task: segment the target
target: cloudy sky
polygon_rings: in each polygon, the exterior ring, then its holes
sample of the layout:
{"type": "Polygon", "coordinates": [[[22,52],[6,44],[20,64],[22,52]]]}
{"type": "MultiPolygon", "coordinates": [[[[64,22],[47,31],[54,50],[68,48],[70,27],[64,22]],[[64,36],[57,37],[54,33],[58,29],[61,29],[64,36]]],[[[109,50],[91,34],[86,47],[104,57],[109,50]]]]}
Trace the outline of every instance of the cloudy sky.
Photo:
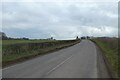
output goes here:
{"type": "Polygon", "coordinates": [[[40,1],[18,2],[13,1],[9,2],[2,2],[2,12],[2,25],[0,24],[2,27],[1,31],[5,32],[9,37],[19,37],[38,38],[48,38],[52,36],[53,37],[57,39],[72,39],[76,37],[77,36],[81,37],[82,36],[110,36],[112,37],[117,36],[118,32],[118,23],[117,25],[118,18],[117,20],[118,14],[118,3],[112,0],[113,1],[110,0],[106,2],[102,1],[103,2],[91,1],[77,1],[73,0],[69,1],[63,1],[63,0],[60,2],[52,1],[40,2],[40,1]]]}

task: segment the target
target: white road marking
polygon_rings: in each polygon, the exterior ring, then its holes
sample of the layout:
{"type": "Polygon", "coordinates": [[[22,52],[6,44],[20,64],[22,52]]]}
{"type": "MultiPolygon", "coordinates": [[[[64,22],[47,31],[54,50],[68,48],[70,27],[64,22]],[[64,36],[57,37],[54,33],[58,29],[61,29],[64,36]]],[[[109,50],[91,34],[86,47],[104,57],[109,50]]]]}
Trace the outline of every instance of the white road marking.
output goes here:
{"type": "Polygon", "coordinates": [[[68,60],[71,58],[72,58],[73,55],[67,58],[67,59],[63,61],[55,67],[45,74],[47,75],[52,72],[63,64],[68,60]]]}

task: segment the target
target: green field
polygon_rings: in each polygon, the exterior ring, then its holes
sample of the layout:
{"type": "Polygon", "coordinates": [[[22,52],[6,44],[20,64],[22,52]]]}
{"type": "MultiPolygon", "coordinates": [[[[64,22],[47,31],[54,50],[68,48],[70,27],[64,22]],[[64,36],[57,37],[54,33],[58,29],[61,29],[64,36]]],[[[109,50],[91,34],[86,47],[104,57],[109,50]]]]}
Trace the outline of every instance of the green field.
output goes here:
{"type": "Polygon", "coordinates": [[[120,75],[120,74],[118,74],[119,69],[117,68],[120,66],[118,60],[118,39],[112,38],[97,38],[99,39],[94,39],[94,40],[96,43],[102,50],[108,60],[111,65],[113,69],[113,71],[114,71],[116,76],[120,75]]]}
{"type": "Polygon", "coordinates": [[[48,42],[55,42],[59,40],[2,40],[2,45],[6,45],[15,44],[28,43],[35,43],[48,42]]]}

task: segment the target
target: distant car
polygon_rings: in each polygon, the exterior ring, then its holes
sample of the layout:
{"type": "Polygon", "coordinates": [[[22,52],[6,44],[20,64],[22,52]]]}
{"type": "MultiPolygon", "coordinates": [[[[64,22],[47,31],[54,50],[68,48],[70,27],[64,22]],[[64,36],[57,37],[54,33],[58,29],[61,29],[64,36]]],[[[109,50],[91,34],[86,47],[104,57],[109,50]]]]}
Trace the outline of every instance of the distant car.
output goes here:
{"type": "Polygon", "coordinates": [[[81,37],[81,39],[86,39],[86,37],[81,37]]]}
{"type": "Polygon", "coordinates": [[[90,39],[90,37],[88,36],[85,38],[90,39]]]}

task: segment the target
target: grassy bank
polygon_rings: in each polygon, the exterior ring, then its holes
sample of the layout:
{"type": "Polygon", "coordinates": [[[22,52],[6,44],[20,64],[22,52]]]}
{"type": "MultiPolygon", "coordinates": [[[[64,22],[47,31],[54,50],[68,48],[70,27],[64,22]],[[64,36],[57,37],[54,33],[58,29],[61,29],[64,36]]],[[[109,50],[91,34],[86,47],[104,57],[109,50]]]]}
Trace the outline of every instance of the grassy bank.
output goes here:
{"type": "MultiPolygon", "coordinates": [[[[45,54],[46,53],[61,49],[62,48],[70,46],[75,44],[81,41],[77,40],[69,40],[53,41],[32,41],[34,42],[27,40],[29,41],[19,41],[10,43],[8,40],[7,43],[3,43],[2,48],[2,55],[3,55],[2,59],[3,67],[7,65],[21,61],[32,58],[36,56],[45,54]]],[[[2,41],[5,42],[7,41],[2,41]]]]}
{"type": "Polygon", "coordinates": [[[96,38],[98,39],[94,39],[94,40],[96,43],[102,50],[109,62],[112,67],[114,72],[116,76],[120,76],[120,74],[117,72],[119,71],[118,67],[120,66],[118,62],[118,39],[116,38],[96,38]]]}

